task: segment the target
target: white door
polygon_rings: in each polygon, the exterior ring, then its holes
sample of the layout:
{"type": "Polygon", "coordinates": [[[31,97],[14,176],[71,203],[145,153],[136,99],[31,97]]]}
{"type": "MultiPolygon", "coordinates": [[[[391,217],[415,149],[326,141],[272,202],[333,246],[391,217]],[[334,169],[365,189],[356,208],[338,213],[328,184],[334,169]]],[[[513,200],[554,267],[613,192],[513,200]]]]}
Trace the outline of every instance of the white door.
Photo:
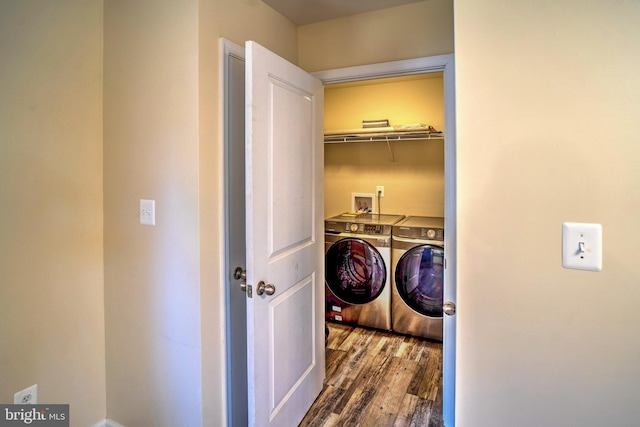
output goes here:
{"type": "Polygon", "coordinates": [[[322,132],[323,87],[320,81],[254,42],[246,42],[246,167],[247,311],[247,343],[249,424],[253,426],[297,426],[321,390],[324,377],[324,349],[323,186],[323,145],[322,132]]]}

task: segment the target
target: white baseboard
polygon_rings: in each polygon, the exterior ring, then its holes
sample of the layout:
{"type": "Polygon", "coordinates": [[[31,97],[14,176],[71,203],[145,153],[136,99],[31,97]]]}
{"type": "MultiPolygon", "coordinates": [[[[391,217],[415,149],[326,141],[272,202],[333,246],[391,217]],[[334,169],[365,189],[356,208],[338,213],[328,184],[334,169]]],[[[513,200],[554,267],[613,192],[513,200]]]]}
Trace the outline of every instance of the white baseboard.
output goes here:
{"type": "Polygon", "coordinates": [[[125,427],[120,424],[112,420],[106,419],[105,419],[93,425],[92,427],[125,427]]]}

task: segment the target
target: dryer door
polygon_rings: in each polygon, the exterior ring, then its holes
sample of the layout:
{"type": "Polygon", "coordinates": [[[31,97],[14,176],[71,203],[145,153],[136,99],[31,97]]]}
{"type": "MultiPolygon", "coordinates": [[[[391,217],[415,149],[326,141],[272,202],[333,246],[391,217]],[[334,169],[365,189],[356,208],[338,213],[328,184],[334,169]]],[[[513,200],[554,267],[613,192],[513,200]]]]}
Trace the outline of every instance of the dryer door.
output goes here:
{"type": "Polygon", "coordinates": [[[443,271],[444,249],[438,246],[430,245],[420,245],[409,250],[399,259],[395,272],[395,278],[396,290],[405,303],[412,309],[422,315],[440,319],[443,315],[443,271]]]}
{"type": "Polygon", "coordinates": [[[386,280],[386,266],[380,253],[373,245],[361,239],[353,238],[345,238],[334,243],[327,251],[325,265],[325,278],[327,286],[336,297],[349,304],[363,304],[373,301],[382,293],[386,280]]]}

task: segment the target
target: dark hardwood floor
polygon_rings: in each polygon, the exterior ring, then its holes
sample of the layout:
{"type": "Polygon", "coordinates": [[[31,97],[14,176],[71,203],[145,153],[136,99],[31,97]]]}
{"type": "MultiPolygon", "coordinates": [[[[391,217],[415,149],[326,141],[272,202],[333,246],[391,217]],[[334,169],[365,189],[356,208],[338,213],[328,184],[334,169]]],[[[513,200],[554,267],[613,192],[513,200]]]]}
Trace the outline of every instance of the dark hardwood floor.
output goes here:
{"type": "Polygon", "coordinates": [[[442,427],[442,344],[438,342],[339,324],[329,323],[330,332],[326,352],[326,378],[322,392],[299,426],[331,426],[396,427],[407,426],[442,427]]]}

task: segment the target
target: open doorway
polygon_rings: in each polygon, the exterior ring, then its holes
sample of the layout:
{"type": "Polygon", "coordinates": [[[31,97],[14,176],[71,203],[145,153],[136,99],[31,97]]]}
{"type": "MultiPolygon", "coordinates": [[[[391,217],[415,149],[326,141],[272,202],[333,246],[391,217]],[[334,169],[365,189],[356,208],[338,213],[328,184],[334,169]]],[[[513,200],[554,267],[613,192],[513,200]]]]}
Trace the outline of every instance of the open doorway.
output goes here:
{"type": "MultiPolygon", "coordinates": [[[[243,150],[232,147],[244,146],[244,73],[243,48],[222,40],[223,63],[224,121],[225,240],[225,266],[222,279],[225,286],[225,308],[227,395],[228,425],[242,425],[246,415],[246,346],[243,351],[246,327],[245,297],[241,290],[241,274],[236,281],[232,273],[236,267],[243,265],[244,240],[241,228],[243,223],[244,169],[243,150]]],[[[335,70],[314,74],[326,84],[437,72],[443,73],[444,78],[445,94],[444,154],[445,158],[445,228],[447,243],[445,258],[447,266],[445,277],[445,300],[455,302],[455,144],[453,74],[453,55],[435,57],[335,70]]],[[[445,350],[444,371],[445,375],[444,406],[445,425],[453,425],[453,408],[455,372],[455,316],[445,319],[445,350]]]]}

